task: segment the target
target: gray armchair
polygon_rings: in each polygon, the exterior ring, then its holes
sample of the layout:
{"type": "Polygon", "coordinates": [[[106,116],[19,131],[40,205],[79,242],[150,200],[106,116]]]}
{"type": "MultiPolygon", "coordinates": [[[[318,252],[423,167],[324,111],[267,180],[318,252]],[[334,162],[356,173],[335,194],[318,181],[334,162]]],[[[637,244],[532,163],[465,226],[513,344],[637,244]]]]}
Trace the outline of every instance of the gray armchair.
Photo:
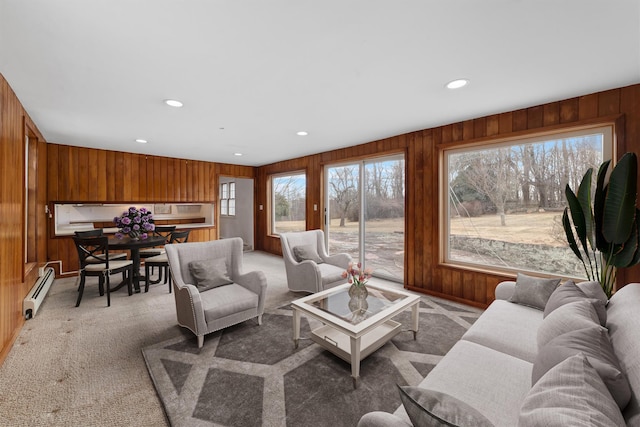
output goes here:
{"type": "Polygon", "coordinates": [[[204,335],[256,317],[259,325],[262,324],[267,283],[264,273],[260,271],[242,272],[242,238],[231,238],[229,239],[193,243],[169,244],[165,247],[173,282],[178,324],[192,331],[198,337],[198,347],[203,347],[204,335]],[[210,289],[203,287],[202,276],[194,270],[190,263],[199,261],[210,262],[222,262],[222,269],[226,265],[227,274],[230,284],[218,285],[210,289]]]}
{"type": "Polygon", "coordinates": [[[311,231],[282,233],[280,235],[283,257],[285,265],[289,290],[315,293],[347,282],[347,279],[342,277],[342,273],[346,270],[352,259],[349,254],[343,253],[330,256],[325,247],[324,234],[322,230],[309,230],[311,231]]]}

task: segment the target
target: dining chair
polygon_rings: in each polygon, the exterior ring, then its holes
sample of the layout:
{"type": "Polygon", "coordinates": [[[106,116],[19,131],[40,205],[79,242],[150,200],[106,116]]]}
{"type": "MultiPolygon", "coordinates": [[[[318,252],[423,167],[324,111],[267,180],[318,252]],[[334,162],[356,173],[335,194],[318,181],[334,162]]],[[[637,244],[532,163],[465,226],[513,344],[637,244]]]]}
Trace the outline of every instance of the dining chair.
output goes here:
{"type": "MultiPolygon", "coordinates": [[[[146,261],[146,259],[160,255],[165,254],[164,244],[168,243],[171,233],[176,230],[176,226],[156,226],[152,232],[152,236],[162,237],[166,240],[161,245],[150,248],[141,249],[139,252],[141,261],[146,261]]],[[[161,282],[161,273],[159,278],[151,283],[153,284],[161,282]]],[[[155,266],[152,266],[151,271],[152,275],[155,271],[155,266]]]]}
{"type": "MultiPolygon", "coordinates": [[[[95,229],[86,231],[75,231],[75,236],[82,238],[101,237],[105,235],[102,228],[95,229]]],[[[111,260],[122,259],[127,259],[127,254],[123,252],[112,252],[109,254],[111,260]]],[[[104,254],[96,254],[94,259],[89,259],[88,262],[94,262],[99,263],[104,262],[104,254]]]]}
{"type": "MultiPolygon", "coordinates": [[[[166,238],[165,239],[165,243],[169,242],[170,235],[176,228],[176,226],[155,226],[155,228],[152,232],[152,235],[166,238]]],[[[141,249],[139,253],[140,253],[140,258],[144,259],[163,254],[165,251],[163,245],[151,248],[141,249]]]]}
{"type": "MultiPolygon", "coordinates": [[[[172,293],[172,283],[167,254],[165,253],[149,258],[145,262],[145,274],[146,278],[145,287],[145,292],[148,292],[150,282],[151,283],[158,283],[162,280],[163,270],[164,272],[164,283],[169,285],[169,293],[172,293]],[[159,267],[159,276],[157,281],[150,281],[150,273],[149,268],[159,267]]],[[[185,243],[188,241],[190,230],[186,230],[184,231],[173,231],[170,235],[168,244],[174,244],[185,243]]]]}
{"type": "Polygon", "coordinates": [[[79,307],[84,291],[86,276],[98,277],[99,283],[100,295],[103,295],[104,284],[106,283],[107,302],[107,306],[110,306],[110,275],[121,273],[126,276],[129,295],[132,295],[133,260],[114,260],[110,258],[108,246],[108,238],[105,236],[89,237],[87,238],[72,236],[77,249],[80,266],[80,283],[78,291],[79,293],[75,307],[79,307]],[[100,255],[104,255],[103,262],[98,263],[96,260],[100,255]]]}

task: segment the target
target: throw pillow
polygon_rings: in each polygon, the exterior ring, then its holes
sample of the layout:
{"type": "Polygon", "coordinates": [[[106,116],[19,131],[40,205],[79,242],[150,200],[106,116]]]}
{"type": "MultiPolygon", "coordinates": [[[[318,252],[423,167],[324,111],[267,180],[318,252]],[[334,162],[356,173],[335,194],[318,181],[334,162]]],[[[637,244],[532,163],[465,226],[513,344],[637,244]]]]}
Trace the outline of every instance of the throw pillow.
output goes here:
{"type": "Polygon", "coordinates": [[[547,301],[560,282],[560,279],[547,279],[532,277],[518,272],[514,292],[509,301],[515,303],[528,306],[542,310],[544,310],[547,301]]]}
{"type": "Polygon", "coordinates": [[[439,392],[418,387],[398,386],[402,402],[413,425],[416,426],[435,427],[444,426],[467,426],[488,427],[493,425],[485,416],[469,405],[449,395],[439,392]]]}
{"type": "Polygon", "coordinates": [[[214,259],[211,259],[189,262],[189,270],[196,283],[195,283],[200,292],[213,288],[234,283],[229,276],[225,258],[218,258],[214,259]]]}
{"type": "Polygon", "coordinates": [[[554,427],[577,426],[608,427],[617,426],[622,427],[626,425],[620,410],[612,398],[599,375],[584,355],[578,354],[567,359],[557,365],[550,370],[533,386],[524,400],[520,411],[518,423],[518,427],[528,427],[549,426],[554,427]]]}
{"type": "Polygon", "coordinates": [[[606,326],[606,320],[607,316],[605,304],[602,300],[595,298],[588,298],[586,294],[572,281],[567,281],[567,282],[559,286],[551,295],[544,309],[543,319],[545,318],[553,311],[563,305],[572,302],[583,300],[587,301],[592,304],[597,314],[599,321],[602,326],[606,326]]]}
{"type": "Polygon", "coordinates": [[[617,404],[621,409],[627,406],[631,396],[630,384],[622,371],[617,357],[615,354],[606,329],[595,325],[591,327],[566,333],[553,339],[539,350],[532,369],[532,384],[536,384],[541,377],[552,368],[568,358],[577,354],[582,354],[586,357],[590,364],[598,373],[617,404]]]}
{"type": "Polygon", "coordinates": [[[596,298],[602,301],[606,306],[608,303],[608,299],[602,288],[601,282],[593,281],[588,281],[584,282],[581,282],[576,285],[590,298],[596,298]]]}
{"type": "Polygon", "coordinates": [[[592,305],[587,301],[582,300],[569,303],[561,306],[552,312],[543,320],[538,329],[537,334],[537,340],[538,348],[540,348],[556,337],[565,333],[580,329],[588,328],[595,325],[601,328],[596,312],[592,305]]]}
{"type": "Polygon", "coordinates": [[[313,261],[318,264],[323,263],[323,259],[319,255],[314,245],[310,244],[311,245],[303,245],[297,246],[293,248],[293,252],[294,256],[298,262],[303,262],[301,261],[309,260],[313,261]]]}

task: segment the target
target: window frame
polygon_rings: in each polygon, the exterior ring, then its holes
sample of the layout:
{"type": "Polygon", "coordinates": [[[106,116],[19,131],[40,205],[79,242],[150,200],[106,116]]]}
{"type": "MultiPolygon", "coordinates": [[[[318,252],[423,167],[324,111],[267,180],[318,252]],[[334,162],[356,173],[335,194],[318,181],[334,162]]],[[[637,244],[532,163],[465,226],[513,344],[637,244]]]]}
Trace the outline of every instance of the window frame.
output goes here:
{"type": "Polygon", "coordinates": [[[235,217],[235,189],[236,185],[235,181],[229,181],[220,183],[220,215],[224,217],[235,217]]]}
{"type": "MultiPolygon", "coordinates": [[[[465,270],[505,276],[515,276],[517,272],[526,272],[545,277],[557,277],[563,275],[531,269],[483,264],[451,259],[449,245],[450,228],[449,179],[448,156],[456,153],[478,151],[495,148],[516,146],[524,144],[547,141],[596,132],[601,129],[605,130],[603,144],[602,161],[611,160],[609,174],[617,159],[617,150],[621,140],[623,128],[620,116],[612,119],[569,126],[555,126],[551,129],[540,131],[515,132],[503,137],[489,138],[482,138],[456,143],[438,145],[438,160],[439,164],[438,183],[438,199],[439,203],[438,216],[438,264],[442,266],[457,268],[465,270]]],[[[582,277],[562,276],[573,279],[582,280],[582,277]]]]}
{"type": "Polygon", "coordinates": [[[304,186],[304,203],[305,211],[304,220],[305,224],[304,229],[298,231],[306,231],[307,227],[306,225],[307,221],[307,212],[306,205],[308,197],[307,191],[308,179],[306,169],[299,169],[301,170],[296,170],[271,174],[268,177],[268,189],[269,193],[267,211],[269,215],[268,226],[269,227],[268,234],[271,236],[279,236],[280,232],[276,228],[276,218],[275,209],[276,205],[275,200],[276,193],[274,190],[275,179],[285,177],[291,177],[300,175],[303,176],[305,181],[304,186]]]}

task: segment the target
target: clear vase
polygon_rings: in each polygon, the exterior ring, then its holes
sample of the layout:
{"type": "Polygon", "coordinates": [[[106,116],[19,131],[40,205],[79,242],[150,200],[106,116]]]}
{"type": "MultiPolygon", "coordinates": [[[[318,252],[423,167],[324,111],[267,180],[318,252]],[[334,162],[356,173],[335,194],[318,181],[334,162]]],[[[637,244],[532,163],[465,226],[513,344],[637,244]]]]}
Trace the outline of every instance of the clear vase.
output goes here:
{"type": "Polygon", "coordinates": [[[365,312],[368,308],[367,295],[368,297],[368,291],[365,285],[358,286],[353,283],[348,292],[350,299],[348,305],[350,310],[354,313],[358,313],[365,312]]]}

